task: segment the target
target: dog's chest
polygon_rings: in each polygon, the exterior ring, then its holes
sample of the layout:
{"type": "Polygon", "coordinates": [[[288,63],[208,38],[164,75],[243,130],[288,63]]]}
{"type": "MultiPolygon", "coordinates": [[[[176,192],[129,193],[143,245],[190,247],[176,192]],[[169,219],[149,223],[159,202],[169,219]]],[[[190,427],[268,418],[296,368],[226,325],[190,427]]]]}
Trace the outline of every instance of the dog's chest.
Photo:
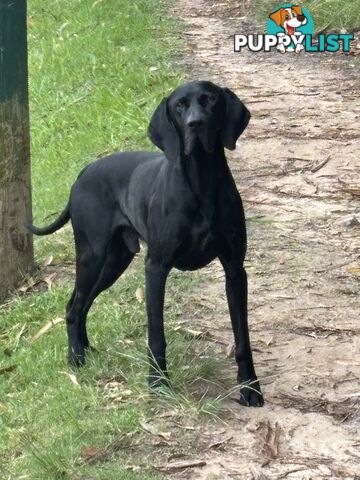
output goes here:
{"type": "Polygon", "coordinates": [[[209,219],[205,215],[201,209],[191,214],[189,220],[179,231],[180,235],[179,239],[180,241],[176,253],[176,262],[175,266],[180,269],[187,270],[191,270],[199,268],[208,264],[216,255],[215,248],[216,236],[209,219]]]}

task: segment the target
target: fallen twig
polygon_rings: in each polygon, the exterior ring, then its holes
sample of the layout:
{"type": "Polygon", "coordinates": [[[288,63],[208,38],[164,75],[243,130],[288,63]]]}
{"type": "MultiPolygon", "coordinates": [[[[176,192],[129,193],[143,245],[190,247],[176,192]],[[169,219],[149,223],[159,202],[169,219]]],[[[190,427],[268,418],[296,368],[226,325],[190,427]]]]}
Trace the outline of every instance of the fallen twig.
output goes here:
{"type": "Polygon", "coordinates": [[[168,472],[180,470],[188,468],[193,468],[202,467],[206,465],[206,462],[202,460],[183,460],[185,461],[181,461],[169,463],[165,465],[153,465],[154,468],[160,471],[164,472],[168,472]]]}
{"type": "Polygon", "coordinates": [[[223,439],[213,443],[209,445],[209,449],[217,448],[223,445],[229,441],[233,438],[233,436],[229,436],[223,439]]]}
{"type": "Polygon", "coordinates": [[[327,164],[331,157],[331,155],[328,155],[328,157],[316,165],[315,165],[311,168],[311,172],[314,173],[318,171],[322,168],[327,164]]]}
{"type": "Polygon", "coordinates": [[[11,366],[1,368],[0,371],[0,375],[4,375],[3,374],[11,372],[17,368],[17,365],[13,364],[15,365],[9,365],[11,366]]]}
{"type": "Polygon", "coordinates": [[[294,95],[299,96],[319,96],[320,94],[320,92],[310,92],[306,93],[298,92],[293,91],[295,92],[275,92],[265,93],[258,96],[261,98],[267,97],[282,96],[294,95]]]}
{"type": "Polygon", "coordinates": [[[279,475],[278,476],[277,478],[280,479],[286,478],[289,475],[293,473],[300,472],[300,471],[304,471],[304,468],[300,467],[302,468],[298,468],[290,470],[279,475]]]}
{"type": "Polygon", "coordinates": [[[64,319],[59,317],[54,320],[52,320],[46,324],[30,339],[30,343],[32,343],[38,339],[43,335],[46,333],[53,327],[60,323],[64,322],[64,319]]]}

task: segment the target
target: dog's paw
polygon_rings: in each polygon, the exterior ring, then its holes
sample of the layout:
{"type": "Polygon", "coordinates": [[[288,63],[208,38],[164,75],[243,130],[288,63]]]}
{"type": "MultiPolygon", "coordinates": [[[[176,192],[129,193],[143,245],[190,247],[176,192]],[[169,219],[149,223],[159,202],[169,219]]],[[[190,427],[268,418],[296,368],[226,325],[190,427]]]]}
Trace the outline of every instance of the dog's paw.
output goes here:
{"type": "Polygon", "coordinates": [[[240,390],[240,398],[238,402],[240,405],[254,407],[262,407],[264,404],[264,399],[260,387],[258,380],[253,380],[241,385],[240,390]]]}
{"type": "Polygon", "coordinates": [[[68,364],[70,368],[78,368],[84,365],[85,365],[85,351],[83,350],[76,351],[76,353],[73,349],[69,351],[68,356],[68,364]]]}

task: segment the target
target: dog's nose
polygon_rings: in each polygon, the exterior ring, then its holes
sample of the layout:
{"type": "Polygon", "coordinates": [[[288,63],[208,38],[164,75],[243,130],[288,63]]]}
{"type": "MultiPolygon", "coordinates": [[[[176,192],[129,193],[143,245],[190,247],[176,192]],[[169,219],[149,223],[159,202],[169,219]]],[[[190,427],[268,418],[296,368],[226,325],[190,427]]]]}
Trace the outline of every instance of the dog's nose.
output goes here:
{"type": "Polygon", "coordinates": [[[303,22],[305,20],[305,16],[303,15],[297,15],[297,19],[301,22],[303,22]]]}
{"type": "Polygon", "coordinates": [[[204,119],[200,116],[191,115],[188,119],[186,123],[188,127],[193,128],[198,128],[204,125],[204,119]]]}
{"type": "Polygon", "coordinates": [[[204,123],[203,120],[199,119],[195,120],[192,120],[187,122],[187,126],[191,128],[197,128],[201,127],[204,123]]]}

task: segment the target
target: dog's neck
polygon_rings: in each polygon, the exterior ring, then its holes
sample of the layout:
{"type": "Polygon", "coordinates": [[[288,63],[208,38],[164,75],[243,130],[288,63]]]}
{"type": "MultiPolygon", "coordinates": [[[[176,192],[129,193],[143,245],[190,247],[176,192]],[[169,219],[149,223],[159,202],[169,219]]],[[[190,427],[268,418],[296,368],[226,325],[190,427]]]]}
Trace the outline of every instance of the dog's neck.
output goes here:
{"type": "Polygon", "coordinates": [[[196,144],[192,152],[188,155],[181,151],[180,162],[182,171],[193,193],[199,202],[199,206],[211,225],[215,211],[217,195],[221,178],[224,175],[226,160],[223,147],[220,141],[217,141],[214,150],[210,153],[205,151],[203,147],[200,143],[196,144]]]}

